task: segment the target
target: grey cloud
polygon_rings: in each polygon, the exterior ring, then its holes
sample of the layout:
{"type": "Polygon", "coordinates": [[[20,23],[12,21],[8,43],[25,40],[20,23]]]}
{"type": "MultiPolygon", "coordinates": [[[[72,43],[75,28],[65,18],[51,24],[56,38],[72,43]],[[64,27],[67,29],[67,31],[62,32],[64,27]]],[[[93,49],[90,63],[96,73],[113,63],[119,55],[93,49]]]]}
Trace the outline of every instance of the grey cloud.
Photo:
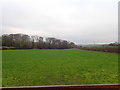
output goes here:
{"type": "Polygon", "coordinates": [[[90,43],[97,42],[95,43],[112,42],[117,41],[117,32],[118,34],[117,27],[117,19],[118,21],[117,12],[117,0],[91,0],[9,0],[4,0],[3,3],[3,13],[2,11],[3,17],[3,33],[15,33],[19,32],[29,34],[39,34],[45,36],[52,36],[58,38],[65,39],[78,43],[90,43]]]}

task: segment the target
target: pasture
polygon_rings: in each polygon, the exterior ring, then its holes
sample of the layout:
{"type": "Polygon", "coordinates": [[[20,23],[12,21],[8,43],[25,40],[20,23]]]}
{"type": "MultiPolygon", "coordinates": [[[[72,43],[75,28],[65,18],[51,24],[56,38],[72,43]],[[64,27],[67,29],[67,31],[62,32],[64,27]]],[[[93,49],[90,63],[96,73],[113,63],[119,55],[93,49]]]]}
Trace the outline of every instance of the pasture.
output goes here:
{"type": "Polygon", "coordinates": [[[117,54],[113,54],[101,52],[90,51],[75,49],[65,49],[57,50],[59,49],[53,50],[54,49],[48,50],[49,49],[43,50],[37,49],[34,49],[30,50],[3,50],[2,53],[2,68],[3,72],[2,77],[3,83],[2,81],[3,87],[14,86],[33,86],[52,85],[73,85],[92,84],[109,84],[118,83],[118,56],[117,54]]]}

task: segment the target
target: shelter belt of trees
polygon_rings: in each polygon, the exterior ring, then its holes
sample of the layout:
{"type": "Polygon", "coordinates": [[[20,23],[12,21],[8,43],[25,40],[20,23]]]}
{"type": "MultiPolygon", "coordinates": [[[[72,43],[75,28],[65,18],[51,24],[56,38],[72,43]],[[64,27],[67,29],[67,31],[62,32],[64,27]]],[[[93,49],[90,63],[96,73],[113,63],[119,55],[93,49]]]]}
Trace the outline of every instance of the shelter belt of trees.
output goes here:
{"type": "Polygon", "coordinates": [[[26,49],[30,49],[34,48],[39,49],[63,49],[74,48],[76,45],[72,42],[71,42],[64,40],[53,38],[49,37],[44,39],[43,37],[39,36],[31,36],[24,34],[3,34],[1,38],[0,36],[1,39],[2,37],[2,46],[15,47],[15,48],[24,49],[22,48],[26,49]]]}

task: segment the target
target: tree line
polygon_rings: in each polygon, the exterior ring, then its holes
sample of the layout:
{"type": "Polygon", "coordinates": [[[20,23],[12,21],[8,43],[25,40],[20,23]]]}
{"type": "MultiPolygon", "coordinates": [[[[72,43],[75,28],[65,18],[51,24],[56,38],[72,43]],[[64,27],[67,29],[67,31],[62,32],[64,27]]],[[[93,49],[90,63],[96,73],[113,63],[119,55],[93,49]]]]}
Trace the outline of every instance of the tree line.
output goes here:
{"type": "Polygon", "coordinates": [[[24,34],[3,34],[0,38],[0,42],[2,39],[2,46],[12,47],[20,49],[67,49],[76,47],[75,43],[67,41],[68,40],[63,40],[51,37],[44,38],[40,36],[34,35],[35,36],[31,36],[24,34]]]}

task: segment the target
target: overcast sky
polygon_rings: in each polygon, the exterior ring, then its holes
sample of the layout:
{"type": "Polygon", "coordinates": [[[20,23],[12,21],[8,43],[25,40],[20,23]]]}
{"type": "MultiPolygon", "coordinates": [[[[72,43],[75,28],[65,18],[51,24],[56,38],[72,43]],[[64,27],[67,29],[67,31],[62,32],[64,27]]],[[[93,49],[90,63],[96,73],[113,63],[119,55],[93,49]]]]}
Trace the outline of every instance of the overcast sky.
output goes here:
{"type": "Polygon", "coordinates": [[[118,40],[118,1],[120,0],[3,0],[1,4],[2,4],[2,12],[0,12],[0,15],[2,15],[2,26],[2,32],[3,34],[10,33],[22,33],[30,35],[39,35],[45,37],[55,37],[60,39],[64,39],[70,41],[72,41],[78,44],[85,43],[105,43],[114,42],[118,40]]]}

